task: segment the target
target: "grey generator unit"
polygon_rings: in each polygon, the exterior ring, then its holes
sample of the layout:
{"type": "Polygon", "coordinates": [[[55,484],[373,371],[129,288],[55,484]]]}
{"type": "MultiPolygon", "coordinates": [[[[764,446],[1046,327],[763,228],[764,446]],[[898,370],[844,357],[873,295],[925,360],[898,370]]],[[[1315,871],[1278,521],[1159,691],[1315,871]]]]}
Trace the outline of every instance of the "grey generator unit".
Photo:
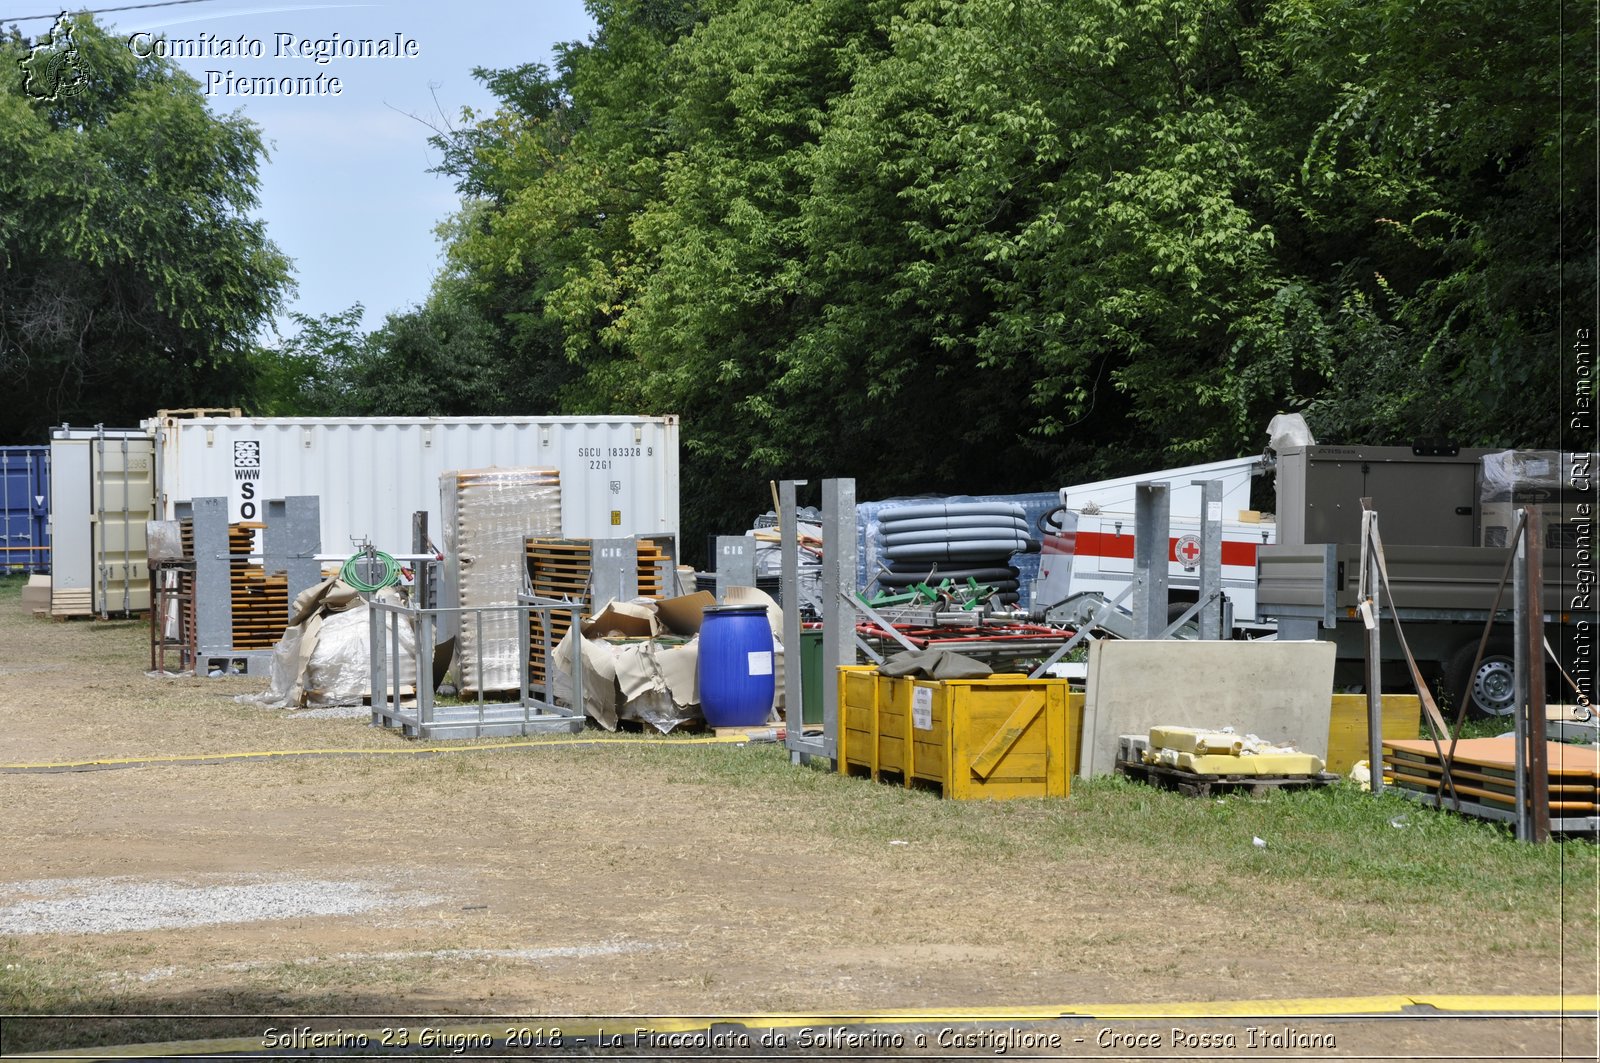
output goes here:
{"type": "MultiPolygon", "coordinates": [[[[1506,715],[1514,710],[1511,586],[1504,589],[1486,653],[1476,669],[1472,667],[1508,558],[1508,534],[1518,508],[1538,507],[1542,522],[1544,630],[1561,669],[1579,679],[1587,697],[1596,697],[1593,648],[1587,644],[1598,621],[1595,596],[1584,592],[1584,567],[1576,564],[1593,539],[1594,488],[1588,477],[1565,475],[1562,468],[1588,467],[1592,456],[1440,446],[1411,448],[1312,445],[1286,448],[1275,459],[1278,543],[1260,547],[1257,562],[1257,604],[1262,616],[1276,620],[1281,640],[1319,639],[1337,644],[1336,684],[1362,683],[1366,628],[1357,614],[1362,498],[1373,500],[1394,600],[1381,602],[1385,626],[1381,642],[1385,685],[1409,685],[1408,670],[1389,618],[1398,617],[1410,648],[1427,678],[1438,683],[1455,706],[1466,704],[1479,715],[1506,715]]],[[[1577,700],[1553,667],[1546,681],[1552,701],[1577,700]]]]}

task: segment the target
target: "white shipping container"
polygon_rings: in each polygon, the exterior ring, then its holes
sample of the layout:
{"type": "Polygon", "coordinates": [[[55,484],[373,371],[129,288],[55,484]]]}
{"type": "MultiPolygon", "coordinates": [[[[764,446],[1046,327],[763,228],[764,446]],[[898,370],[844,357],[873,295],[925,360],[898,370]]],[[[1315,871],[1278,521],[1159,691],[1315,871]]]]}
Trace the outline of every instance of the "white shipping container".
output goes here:
{"type": "Polygon", "coordinates": [[[615,417],[427,418],[166,418],[145,422],[156,441],[158,519],[174,519],[176,503],[200,497],[228,497],[230,521],[260,520],[264,501],[302,494],[320,497],[322,553],[350,553],[364,540],[389,553],[411,552],[413,512],[427,511],[432,540],[441,546],[440,475],[447,471],[496,467],[552,467],[560,470],[562,536],[592,538],[677,534],[679,526],[679,428],[677,416],[615,417]]]}

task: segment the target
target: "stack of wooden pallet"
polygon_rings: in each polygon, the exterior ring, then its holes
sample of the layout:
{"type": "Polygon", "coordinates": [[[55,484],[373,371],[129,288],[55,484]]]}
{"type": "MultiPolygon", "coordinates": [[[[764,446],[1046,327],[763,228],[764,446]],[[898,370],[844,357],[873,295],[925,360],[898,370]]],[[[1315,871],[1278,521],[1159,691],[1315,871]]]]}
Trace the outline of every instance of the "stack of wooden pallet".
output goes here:
{"type": "Polygon", "coordinates": [[[668,584],[664,582],[673,562],[669,554],[656,541],[644,539],[637,541],[637,585],[640,596],[655,599],[666,597],[670,593],[668,584]]]}
{"type": "MultiPolygon", "coordinates": [[[[1490,809],[1515,814],[1515,738],[1509,737],[1458,740],[1455,744],[1450,773],[1454,793],[1460,800],[1490,809]]],[[[1548,741],[1546,751],[1548,767],[1549,813],[1551,820],[1600,816],[1600,753],[1593,748],[1548,741]]],[[[1429,740],[1391,740],[1383,744],[1385,780],[1398,788],[1437,795],[1443,784],[1443,765],[1439,749],[1429,740]]],[[[1441,743],[1442,751],[1449,753],[1450,743],[1441,743]]],[[[1447,804],[1452,790],[1445,790],[1447,804]]]]}
{"type": "Polygon", "coordinates": [[[270,649],[280,640],[286,627],[288,611],[287,575],[282,572],[266,573],[263,564],[251,562],[250,555],[256,552],[256,536],[266,525],[256,522],[230,524],[228,538],[233,645],[237,649],[270,649]]]}
{"type": "MultiPolygon", "coordinates": [[[[533,538],[526,539],[527,566],[532,593],[538,597],[571,600],[581,603],[583,617],[591,616],[596,604],[592,595],[593,548],[591,539],[533,538]]],[[[636,540],[637,588],[640,597],[660,599],[668,592],[662,576],[671,558],[660,544],[648,539],[636,540]]],[[[545,615],[535,611],[530,614],[530,676],[535,683],[542,683],[545,678],[545,615]]],[[[564,638],[571,625],[571,612],[556,611],[549,614],[549,643],[552,648],[564,638]]]]}

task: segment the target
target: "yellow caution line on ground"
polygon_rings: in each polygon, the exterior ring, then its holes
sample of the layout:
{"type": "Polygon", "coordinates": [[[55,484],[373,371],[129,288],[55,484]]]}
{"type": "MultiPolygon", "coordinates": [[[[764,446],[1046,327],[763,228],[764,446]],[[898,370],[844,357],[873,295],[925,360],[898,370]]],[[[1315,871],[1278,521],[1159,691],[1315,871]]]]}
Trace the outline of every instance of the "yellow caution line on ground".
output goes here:
{"type": "Polygon", "coordinates": [[[77,761],[9,764],[0,765],[0,772],[43,771],[53,769],[84,769],[98,767],[127,767],[259,759],[334,756],[407,756],[563,746],[685,745],[744,744],[752,741],[748,735],[737,734],[687,737],[593,738],[548,739],[521,742],[391,749],[337,749],[275,750],[121,758],[107,758],[77,761]]]}
{"type": "MultiPolygon", "coordinates": [[[[839,1015],[796,1013],[772,1013],[743,1016],[661,1016],[531,1020],[511,1015],[491,1023],[451,1026],[409,1027],[407,1038],[429,1037],[434,1047],[463,1043],[472,1037],[503,1041],[509,1031],[527,1027],[545,1040],[540,1047],[558,1047],[547,1040],[559,1029],[560,1047],[575,1047],[586,1038],[592,1047],[597,1036],[628,1038],[640,1029],[664,1036],[710,1030],[711,1025],[744,1027],[750,1031],[941,1024],[975,1024],[999,1020],[1040,1023],[1055,1021],[1095,1022],[1188,1019],[1358,1018],[1395,1016],[1410,1008],[1429,1007],[1446,1017],[1557,1018],[1595,1019],[1600,1016],[1600,995],[1451,995],[1445,994],[1132,1004],[1094,1004],[1060,1007],[989,1007],[965,1009],[898,1009],[839,1015]]],[[[50,1051],[26,1055],[6,1054],[5,1059],[48,1059],[107,1060],[195,1056],[223,1056],[297,1047],[285,1039],[269,1047],[264,1036],[50,1051]]],[[[386,1032],[392,1044],[396,1030],[336,1028],[307,1020],[287,1028],[275,1027],[274,1038],[292,1037],[297,1025],[309,1035],[341,1038],[303,1047],[353,1047],[364,1037],[371,1046],[383,1045],[386,1032]]],[[[413,1040],[401,1047],[425,1048],[424,1042],[413,1040]]]]}

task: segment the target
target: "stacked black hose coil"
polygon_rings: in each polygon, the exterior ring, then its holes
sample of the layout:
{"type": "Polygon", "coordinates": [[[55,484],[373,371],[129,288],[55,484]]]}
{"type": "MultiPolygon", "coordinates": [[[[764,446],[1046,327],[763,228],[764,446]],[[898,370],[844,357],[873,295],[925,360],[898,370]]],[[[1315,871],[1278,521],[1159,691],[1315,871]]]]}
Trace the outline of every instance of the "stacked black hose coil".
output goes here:
{"type": "Polygon", "coordinates": [[[996,589],[1001,603],[1016,603],[1019,599],[1019,571],[1009,561],[1014,554],[1039,551],[1021,504],[1001,502],[915,503],[883,510],[878,516],[884,544],[883,554],[888,568],[877,576],[881,588],[892,590],[924,582],[936,583],[946,578],[964,582],[969,578],[996,589]]]}

